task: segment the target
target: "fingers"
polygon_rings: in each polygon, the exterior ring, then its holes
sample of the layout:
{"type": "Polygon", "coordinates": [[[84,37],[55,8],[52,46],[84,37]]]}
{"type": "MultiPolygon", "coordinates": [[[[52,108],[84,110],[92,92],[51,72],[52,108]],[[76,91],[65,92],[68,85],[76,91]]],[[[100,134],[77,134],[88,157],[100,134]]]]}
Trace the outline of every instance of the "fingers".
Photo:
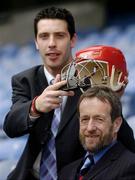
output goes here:
{"type": "Polygon", "coordinates": [[[74,94],[74,92],[72,91],[66,91],[68,92],[60,90],[60,88],[67,84],[67,81],[65,80],[61,81],[61,77],[60,74],[57,74],[55,79],[54,82],[53,86],[52,87],[51,86],[52,90],[59,90],[59,92],[57,91],[58,95],[57,93],[56,96],[73,96],[74,94]]]}
{"type": "Polygon", "coordinates": [[[59,82],[57,78],[54,80],[54,84],[47,87],[48,90],[59,90],[62,86],[66,85],[67,81],[65,80],[59,82]]]}
{"type": "Polygon", "coordinates": [[[57,74],[54,80],[54,84],[61,81],[61,77],[60,74],[57,74]]]}
{"type": "Polygon", "coordinates": [[[73,91],[69,91],[57,90],[50,90],[49,88],[48,92],[49,90],[48,95],[48,97],[53,97],[66,96],[74,96],[74,92],[73,91]]]}
{"type": "Polygon", "coordinates": [[[60,74],[58,74],[55,79],[54,82],[54,84],[49,86],[44,90],[43,95],[45,93],[47,97],[54,98],[52,97],[67,96],[74,96],[74,91],[67,91],[61,90],[61,87],[65,85],[66,85],[67,81],[66,80],[60,81],[60,74]]]}
{"type": "Polygon", "coordinates": [[[49,103],[51,107],[59,107],[61,104],[63,100],[62,97],[54,97],[49,99],[48,98],[48,103],[49,103]]]}
{"type": "Polygon", "coordinates": [[[124,77],[124,81],[125,87],[128,83],[128,81],[129,81],[127,76],[124,77]]]}
{"type": "Polygon", "coordinates": [[[62,97],[65,96],[74,96],[74,91],[64,91],[60,89],[63,86],[67,84],[66,80],[62,81],[60,81],[60,74],[58,74],[55,79],[54,82],[54,84],[47,87],[37,99],[36,102],[36,107],[38,111],[44,112],[48,112],[60,106],[62,102],[62,97]]]}

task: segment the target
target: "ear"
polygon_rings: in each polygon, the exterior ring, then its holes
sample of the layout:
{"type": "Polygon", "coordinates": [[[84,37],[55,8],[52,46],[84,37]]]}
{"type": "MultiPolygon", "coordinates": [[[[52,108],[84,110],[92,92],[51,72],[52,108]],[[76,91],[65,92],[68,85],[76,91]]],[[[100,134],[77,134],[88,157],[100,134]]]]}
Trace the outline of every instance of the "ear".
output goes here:
{"type": "Polygon", "coordinates": [[[39,50],[37,40],[35,40],[36,49],[39,50]]]}
{"type": "Polygon", "coordinates": [[[71,48],[74,48],[77,40],[77,36],[76,33],[75,33],[71,40],[71,48]]]}
{"type": "Polygon", "coordinates": [[[113,128],[114,126],[114,132],[117,133],[118,133],[119,130],[121,126],[122,122],[122,117],[118,117],[114,120],[113,124],[114,124],[113,128]]]}

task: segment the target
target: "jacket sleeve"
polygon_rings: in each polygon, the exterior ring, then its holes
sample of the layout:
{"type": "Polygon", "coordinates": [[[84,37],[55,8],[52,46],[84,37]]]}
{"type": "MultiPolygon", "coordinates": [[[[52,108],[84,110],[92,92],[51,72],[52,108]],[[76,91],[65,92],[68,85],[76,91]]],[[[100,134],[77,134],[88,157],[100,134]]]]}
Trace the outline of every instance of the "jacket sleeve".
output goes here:
{"type": "Polygon", "coordinates": [[[7,114],[4,121],[3,128],[6,133],[9,137],[16,137],[24,135],[28,133],[29,131],[29,123],[30,119],[29,116],[29,112],[31,105],[32,99],[30,95],[31,94],[30,91],[29,85],[27,79],[19,79],[21,78],[17,76],[13,76],[12,79],[12,105],[9,112],[7,114]]]}

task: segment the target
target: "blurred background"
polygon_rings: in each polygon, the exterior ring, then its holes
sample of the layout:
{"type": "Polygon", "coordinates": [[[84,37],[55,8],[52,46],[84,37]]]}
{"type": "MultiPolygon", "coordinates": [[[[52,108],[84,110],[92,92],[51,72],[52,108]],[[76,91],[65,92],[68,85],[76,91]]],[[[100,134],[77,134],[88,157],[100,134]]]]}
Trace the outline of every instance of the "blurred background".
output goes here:
{"type": "Polygon", "coordinates": [[[114,0],[79,0],[65,0],[63,5],[63,0],[53,0],[29,0],[25,1],[21,0],[1,0],[0,11],[0,180],[5,180],[7,175],[15,166],[17,161],[21,154],[25,145],[27,137],[16,138],[12,139],[8,138],[2,129],[4,119],[7,112],[8,112],[11,105],[11,76],[16,73],[35,65],[40,64],[41,60],[38,53],[35,48],[34,41],[33,24],[33,20],[36,14],[40,9],[51,5],[55,6],[64,7],[70,10],[75,17],[77,33],[78,33],[78,39],[77,46],[73,50],[73,55],[78,49],[85,48],[91,45],[103,44],[110,45],[120,48],[125,55],[129,72],[129,83],[126,89],[126,92],[122,99],[124,116],[129,124],[133,129],[135,135],[135,86],[135,48],[135,7],[132,0],[125,1],[119,0],[119,2],[114,0]]]}

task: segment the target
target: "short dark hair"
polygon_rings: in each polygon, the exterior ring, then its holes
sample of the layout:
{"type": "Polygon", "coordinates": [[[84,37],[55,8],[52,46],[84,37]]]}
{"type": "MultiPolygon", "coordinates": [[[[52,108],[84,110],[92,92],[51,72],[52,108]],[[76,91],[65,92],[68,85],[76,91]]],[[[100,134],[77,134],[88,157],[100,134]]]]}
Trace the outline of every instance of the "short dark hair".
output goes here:
{"type": "Polygon", "coordinates": [[[111,115],[110,113],[112,121],[113,122],[118,116],[119,118],[122,114],[122,105],[120,101],[120,99],[116,93],[117,92],[115,92],[110,88],[106,86],[94,86],[96,87],[92,87],[86,90],[81,96],[79,100],[78,107],[78,112],[79,114],[79,109],[80,103],[81,103],[83,99],[87,98],[91,98],[95,97],[102,101],[103,102],[109,102],[111,106],[111,115]]]}
{"type": "Polygon", "coordinates": [[[71,40],[74,35],[75,31],[75,23],[73,15],[72,16],[71,12],[64,8],[50,7],[46,8],[45,8],[40,11],[36,16],[34,20],[34,29],[35,39],[37,35],[37,26],[38,22],[42,19],[56,19],[65,20],[67,23],[68,30],[71,38],[71,40]]]}

